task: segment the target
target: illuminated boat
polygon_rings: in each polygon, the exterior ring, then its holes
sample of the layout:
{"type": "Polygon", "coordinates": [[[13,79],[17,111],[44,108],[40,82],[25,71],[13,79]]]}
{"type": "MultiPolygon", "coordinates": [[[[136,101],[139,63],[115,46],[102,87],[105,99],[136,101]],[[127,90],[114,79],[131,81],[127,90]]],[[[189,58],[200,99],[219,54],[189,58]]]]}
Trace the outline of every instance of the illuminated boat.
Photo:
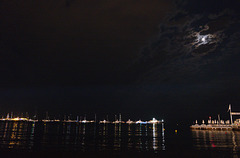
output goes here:
{"type": "Polygon", "coordinates": [[[71,123],[76,123],[78,121],[76,120],[65,120],[62,122],[71,123]]]}
{"type": "Polygon", "coordinates": [[[148,123],[155,124],[157,124],[161,122],[159,121],[154,118],[152,120],[148,121],[148,123]]]}
{"type": "Polygon", "coordinates": [[[81,121],[78,122],[83,123],[94,123],[96,121],[92,120],[85,120],[85,119],[81,121]]]}
{"type": "Polygon", "coordinates": [[[2,121],[29,121],[29,119],[27,118],[15,117],[17,118],[4,118],[0,119],[2,121]]]}
{"type": "Polygon", "coordinates": [[[139,124],[147,124],[149,122],[145,121],[143,121],[139,120],[134,123],[139,124]]]}
{"type": "Polygon", "coordinates": [[[115,120],[117,121],[113,121],[112,123],[117,124],[122,123],[126,123],[123,121],[115,120]]]}
{"type": "Polygon", "coordinates": [[[51,120],[47,119],[45,119],[41,120],[46,123],[47,122],[51,122],[51,120]]]}
{"type": "Polygon", "coordinates": [[[28,121],[30,119],[26,118],[22,118],[19,117],[15,118],[10,118],[7,120],[12,121],[28,121]]]}
{"type": "Polygon", "coordinates": [[[125,123],[129,124],[133,124],[134,122],[135,121],[131,121],[130,119],[125,123]]]}
{"type": "Polygon", "coordinates": [[[110,123],[110,121],[104,120],[99,122],[101,124],[110,123]]]}
{"type": "Polygon", "coordinates": [[[30,119],[27,121],[32,122],[38,122],[38,120],[34,119],[30,119]]]}
{"type": "Polygon", "coordinates": [[[60,120],[58,119],[50,120],[52,119],[43,119],[42,121],[46,123],[49,122],[60,122],[60,120]]]}

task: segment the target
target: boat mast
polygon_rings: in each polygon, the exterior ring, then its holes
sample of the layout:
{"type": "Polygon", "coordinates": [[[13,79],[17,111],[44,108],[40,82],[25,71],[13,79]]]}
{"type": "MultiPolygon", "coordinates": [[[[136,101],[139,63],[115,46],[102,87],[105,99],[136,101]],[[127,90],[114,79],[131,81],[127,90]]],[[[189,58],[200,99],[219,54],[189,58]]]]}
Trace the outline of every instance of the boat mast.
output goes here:
{"type": "Polygon", "coordinates": [[[218,124],[221,124],[220,115],[219,113],[218,116],[218,124]]]}
{"type": "Polygon", "coordinates": [[[231,105],[230,103],[229,105],[229,109],[228,109],[230,113],[231,126],[233,123],[232,118],[231,105]]]}
{"type": "Polygon", "coordinates": [[[119,120],[121,123],[121,112],[119,115],[119,120]]]}

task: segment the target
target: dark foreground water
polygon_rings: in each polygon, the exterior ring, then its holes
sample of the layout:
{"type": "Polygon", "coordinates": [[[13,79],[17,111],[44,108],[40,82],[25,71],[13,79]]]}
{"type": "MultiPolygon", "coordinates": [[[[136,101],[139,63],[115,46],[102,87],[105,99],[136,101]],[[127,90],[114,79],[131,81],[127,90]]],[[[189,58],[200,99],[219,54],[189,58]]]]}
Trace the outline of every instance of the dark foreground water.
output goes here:
{"type": "Polygon", "coordinates": [[[174,128],[166,125],[159,124],[155,125],[149,124],[100,124],[58,123],[47,123],[39,122],[35,123],[27,122],[12,122],[2,121],[0,124],[0,150],[2,155],[4,154],[10,157],[78,157],[161,157],[231,157],[238,158],[240,151],[240,132],[226,131],[192,131],[186,126],[174,128]]]}

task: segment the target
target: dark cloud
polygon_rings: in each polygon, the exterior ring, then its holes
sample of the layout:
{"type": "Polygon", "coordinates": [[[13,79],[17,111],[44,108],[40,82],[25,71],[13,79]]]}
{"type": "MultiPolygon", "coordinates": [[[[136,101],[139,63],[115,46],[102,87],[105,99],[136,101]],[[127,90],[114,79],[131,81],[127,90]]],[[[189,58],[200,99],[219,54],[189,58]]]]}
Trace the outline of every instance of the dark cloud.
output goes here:
{"type": "Polygon", "coordinates": [[[237,106],[239,101],[239,85],[240,74],[238,69],[240,57],[239,50],[240,52],[239,41],[240,13],[236,5],[237,1],[226,1],[217,3],[214,1],[177,1],[175,11],[170,13],[159,26],[159,34],[146,45],[141,51],[138,58],[134,62],[134,67],[136,71],[137,78],[136,82],[138,86],[135,94],[130,102],[137,105],[143,103],[165,112],[174,118],[195,117],[206,115],[215,115],[217,111],[220,113],[225,112],[224,108],[226,108],[227,104],[231,103],[237,106]]]}
{"type": "MultiPolygon", "coordinates": [[[[211,6],[212,1],[206,2],[196,2],[184,1],[184,3],[176,3],[177,8],[175,12],[167,17],[164,22],[160,24],[159,28],[160,28],[158,37],[150,42],[147,46],[143,48],[139,58],[136,62],[137,65],[145,65],[145,73],[140,72],[140,77],[139,82],[143,82],[164,83],[165,81],[176,82],[200,82],[212,79],[215,79],[219,77],[218,72],[223,71],[220,67],[224,66],[225,62],[229,58],[238,58],[237,52],[239,51],[239,30],[238,28],[240,25],[239,19],[240,15],[238,10],[231,2],[219,3],[217,8],[211,6]],[[219,66],[214,68],[214,64],[219,66]],[[230,3],[226,5],[225,3],[230,3]]],[[[237,71],[236,70],[229,70],[231,71],[237,71]]]]}

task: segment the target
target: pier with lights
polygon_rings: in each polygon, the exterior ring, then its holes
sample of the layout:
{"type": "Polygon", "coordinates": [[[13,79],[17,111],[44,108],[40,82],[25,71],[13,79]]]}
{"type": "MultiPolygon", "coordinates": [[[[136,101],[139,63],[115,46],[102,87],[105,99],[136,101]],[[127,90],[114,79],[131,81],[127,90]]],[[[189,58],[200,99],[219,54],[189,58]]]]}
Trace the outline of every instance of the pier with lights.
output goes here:
{"type": "Polygon", "coordinates": [[[218,120],[212,120],[210,116],[209,119],[207,122],[207,124],[206,125],[204,120],[202,120],[202,124],[198,124],[198,121],[196,120],[195,124],[190,126],[191,129],[194,130],[240,130],[240,119],[236,119],[233,123],[233,115],[240,115],[240,112],[232,112],[231,109],[231,104],[229,104],[229,108],[228,111],[230,114],[230,120],[226,120],[226,121],[220,119],[220,117],[218,114],[218,120]]]}

